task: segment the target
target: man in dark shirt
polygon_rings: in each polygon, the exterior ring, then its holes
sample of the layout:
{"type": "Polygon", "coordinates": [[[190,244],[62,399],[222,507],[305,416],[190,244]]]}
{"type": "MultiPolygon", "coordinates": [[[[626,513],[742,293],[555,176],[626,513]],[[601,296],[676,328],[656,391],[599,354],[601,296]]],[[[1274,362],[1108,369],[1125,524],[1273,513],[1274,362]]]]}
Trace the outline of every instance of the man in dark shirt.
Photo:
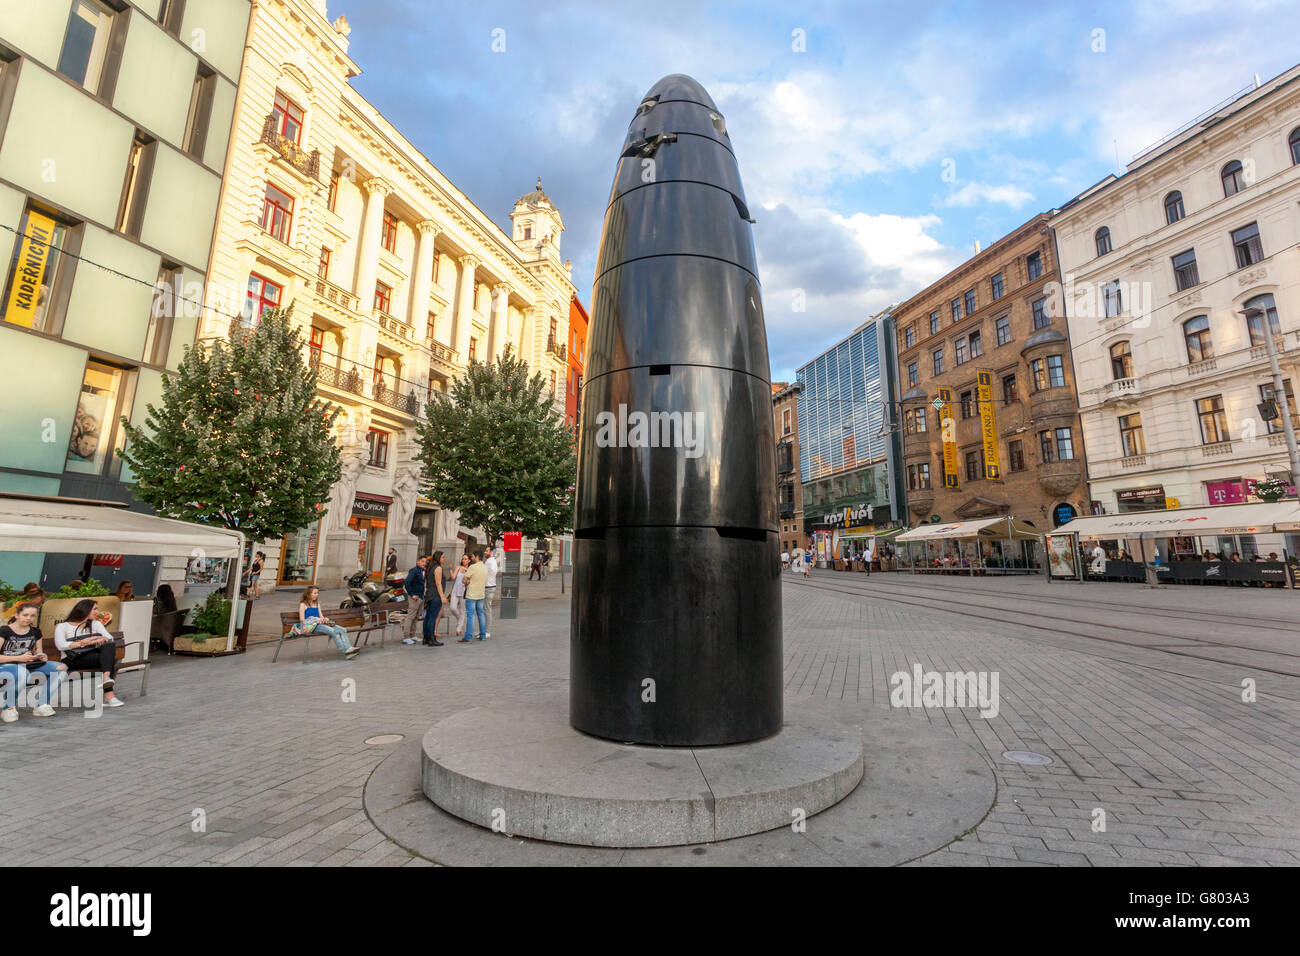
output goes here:
{"type": "Polygon", "coordinates": [[[422,556],[417,559],[416,565],[409,570],[404,583],[404,589],[407,596],[407,616],[404,624],[405,638],[416,641],[416,631],[419,626],[419,612],[423,603],[426,586],[425,569],[428,561],[427,557],[422,556]]]}

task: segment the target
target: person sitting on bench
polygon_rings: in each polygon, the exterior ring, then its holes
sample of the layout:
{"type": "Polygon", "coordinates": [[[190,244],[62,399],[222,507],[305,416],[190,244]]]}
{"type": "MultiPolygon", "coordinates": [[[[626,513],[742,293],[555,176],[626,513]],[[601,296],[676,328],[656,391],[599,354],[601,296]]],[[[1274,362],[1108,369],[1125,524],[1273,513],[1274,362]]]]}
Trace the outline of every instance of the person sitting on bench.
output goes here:
{"type": "Polygon", "coordinates": [[[294,626],[293,634],[298,635],[310,633],[324,633],[331,636],[340,652],[350,660],[359,653],[359,648],[351,645],[345,628],[332,622],[322,614],[319,605],[319,588],[313,585],[305,588],[298,610],[299,623],[294,626]]]}
{"type": "Polygon", "coordinates": [[[55,690],[68,673],[64,664],[49,661],[41,650],[42,634],[36,623],[40,605],[32,602],[23,602],[16,605],[14,623],[0,627],[0,679],[7,678],[0,719],[7,723],[18,719],[17,705],[31,673],[42,675],[44,685],[39,695],[40,703],[31,710],[34,717],[53,716],[55,712],[51,704],[55,690]]]}
{"type": "Polygon", "coordinates": [[[57,625],[54,636],[55,642],[69,671],[92,671],[103,675],[104,707],[120,707],[125,703],[114,694],[115,673],[117,666],[115,641],[97,617],[97,602],[91,599],[83,599],[76,604],[65,621],[57,625]]]}

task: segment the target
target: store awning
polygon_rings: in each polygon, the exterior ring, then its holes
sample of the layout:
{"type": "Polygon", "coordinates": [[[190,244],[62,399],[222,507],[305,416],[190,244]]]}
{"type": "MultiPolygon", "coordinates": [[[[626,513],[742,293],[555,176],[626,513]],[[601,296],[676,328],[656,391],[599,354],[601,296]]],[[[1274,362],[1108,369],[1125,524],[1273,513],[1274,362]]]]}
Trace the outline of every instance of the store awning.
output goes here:
{"type": "Polygon", "coordinates": [[[1052,533],[1076,533],[1085,539],[1118,539],[1152,533],[1166,537],[1241,534],[1259,534],[1300,531],[1300,503],[1290,500],[1285,502],[1237,504],[1095,516],[1082,516],[1056,528],[1052,533]]]}
{"type": "Polygon", "coordinates": [[[839,535],[839,540],[848,540],[874,538],[880,540],[893,538],[901,534],[905,529],[900,527],[876,531],[856,531],[844,532],[839,535]]]}
{"type": "Polygon", "coordinates": [[[897,542],[948,539],[976,538],[993,540],[998,539],[1030,540],[1040,538],[1043,534],[1031,525],[1013,518],[1009,521],[1004,517],[951,523],[924,525],[901,534],[896,538],[897,542]]]}
{"type": "Polygon", "coordinates": [[[235,531],[138,513],[112,503],[97,504],[81,500],[0,493],[0,552],[41,552],[74,554],[107,553],[131,555],[190,557],[198,550],[209,558],[232,558],[242,555],[243,536],[235,531]]]}

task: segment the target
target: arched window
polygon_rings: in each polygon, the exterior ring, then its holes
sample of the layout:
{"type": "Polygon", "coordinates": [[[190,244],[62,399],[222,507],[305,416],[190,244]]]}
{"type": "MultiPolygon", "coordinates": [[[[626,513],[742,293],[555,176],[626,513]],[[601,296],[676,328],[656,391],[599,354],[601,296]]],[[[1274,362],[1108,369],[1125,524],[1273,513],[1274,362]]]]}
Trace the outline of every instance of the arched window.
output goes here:
{"type": "Polygon", "coordinates": [[[1108,227],[1102,227],[1096,231],[1095,236],[1096,252],[1098,257],[1102,256],[1111,251],[1111,239],[1108,227]]]}
{"type": "Polygon", "coordinates": [[[1225,197],[1229,197],[1243,190],[1246,186],[1242,163],[1234,159],[1222,168],[1221,177],[1225,197]]]}
{"type": "Polygon", "coordinates": [[[1246,318],[1251,347],[1266,344],[1264,326],[1266,319],[1274,337],[1282,335],[1280,323],[1273,296],[1269,294],[1261,294],[1247,301],[1242,310],[1246,318]]]}
{"type": "Polygon", "coordinates": [[[1211,337],[1208,316],[1203,315],[1187,320],[1183,325],[1189,364],[1195,364],[1213,358],[1214,354],[1211,337]]]}
{"type": "Polygon", "coordinates": [[[1288,141],[1291,156],[1293,164],[1300,164],[1300,127],[1296,127],[1290,134],[1288,141]]]}
{"type": "Polygon", "coordinates": [[[1110,346],[1110,354],[1112,366],[1113,380],[1133,378],[1133,367],[1129,341],[1123,341],[1110,346]]]}
{"type": "Polygon", "coordinates": [[[1171,192],[1165,197],[1164,202],[1165,213],[1167,222],[1171,224],[1183,218],[1185,215],[1182,193],[1176,190],[1171,192]]]}

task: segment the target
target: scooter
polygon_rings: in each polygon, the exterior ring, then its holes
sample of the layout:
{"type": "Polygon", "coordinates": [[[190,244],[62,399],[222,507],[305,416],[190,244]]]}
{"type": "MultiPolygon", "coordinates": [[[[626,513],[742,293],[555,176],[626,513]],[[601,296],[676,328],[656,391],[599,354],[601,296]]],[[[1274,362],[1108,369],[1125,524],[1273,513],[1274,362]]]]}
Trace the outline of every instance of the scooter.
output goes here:
{"type": "Polygon", "coordinates": [[[407,603],[404,587],[405,575],[396,573],[388,576],[383,586],[377,582],[367,580],[369,573],[362,568],[349,577],[346,582],[349,589],[349,596],[341,602],[340,609],[367,608],[383,604],[400,604],[400,608],[387,608],[391,610],[403,610],[407,603]]]}

